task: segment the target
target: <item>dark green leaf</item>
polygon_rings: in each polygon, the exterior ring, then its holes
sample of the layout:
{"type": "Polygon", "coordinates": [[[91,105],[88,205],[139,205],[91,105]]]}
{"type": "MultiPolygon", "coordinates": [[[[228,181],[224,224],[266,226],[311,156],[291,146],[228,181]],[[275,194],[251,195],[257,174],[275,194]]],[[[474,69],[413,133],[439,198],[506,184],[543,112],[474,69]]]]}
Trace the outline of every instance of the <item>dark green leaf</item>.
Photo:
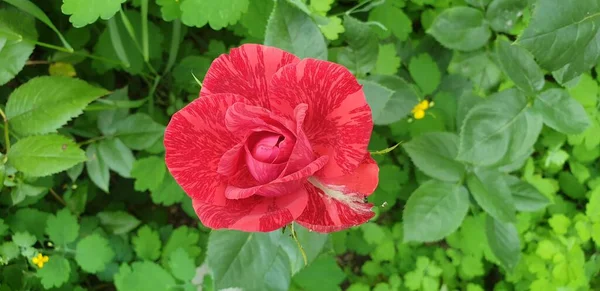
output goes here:
{"type": "Polygon", "coordinates": [[[79,163],[85,161],[85,154],[72,140],[60,135],[54,134],[49,135],[35,136],[24,138],[15,143],[8,153],[8,160],[16,169],[34,177],[39,176],[46,176],[66,170],[79,163]]]}
{"type": "Polygon", "coordinates": [[[523,181],[518,178],[514,176],[506,176],[506,181],[511,191],[515,205],[516,210],[520,211],[524,211],[533,212],[538,211],[544,208],[550,204],[550,200],[545,196],[538,191],[534,186],[525,181],[523,181]]]}
{"type": "Polygon", "coordinates": [[[96,273],[102,271],[106,266],[114,257],[114,252],[111,248],[107,239],[97,234],[92,234],[80,240],[77,244],[75,252],[75,260],[83,270],[89,273],[96,273]]]}
{"type": "Polygon", "coordinates": [[[492,169],[476,168],[473,173],[467,177],[467,183],[470,193],[485,212],[500,221],[507,222],[516,222],[515,204],[512,198],[510,189],[503,177],[498,171],[492,169]]]}
{"type": "Polygon", "coordinates": [[[35,22],[33,18],[26,14],[15,9],[0,9],[0,86],[5,84],[16,76],[24,67],[35,47],[35,43],[39,37],[35,27],[35,22]]]}
{"type": "Polygon", "coordinates": [[[458,184],[431,180],[421,185],[418,189],[413,192],[406,204],[403,215],[404,227],[404,241],[429,242],[441,240],[456,230],[461,224],[469,208],[469,203],[468,192],[464,187],[458,184]]]}
{"type": "Polygon", "coordinates": [[[103,212],[99,212],[96,216],[100,219],[100,223],[105,227],[111,232],[116,235],[121,234],[125,234],[136,228],[141,222],[134,216],[124,211],[105,211],[103,212]]]}
{"type": "Polygon", "coordinates": [[[458,6],[459,7],[453,7],[443,11],[435,20],[427,32],[436,38],[436,40],[446,47],[453,49],[465,51],[470,51],[478,49],[484,46],[488,41],[491,35],[491,31],[485,21],[483,13],[479,10],[474,8],[458,6]]]}
{"type": "Polygon", "coordinates": [[[412,78],[419,87],[424,95],[430,95],[436,90],[440,83],[441,79],[441,74],[439,68],[430,55],[426,54],[420,54],[422,55],[415,56],[411,58],[410,63],[408,69],[412,78]]]}
{"type": "Polygon", "coordinates": [[[96,143],[89,145],[86,151],[87,160],[86,163],[86,169],[90,179],[94,182],[94,184],[107,193],[109,192],[109,186],[110,176],[109,169],[100,152],[96,143]]]}
{"type": "Polygon", "coordinates": [[[133,165],[133,168],[131,172],[131,176],[136,179],[134,187],[138,191],[144,191],[148,190],[153,191],[157,190],[163,181],[166,171],[166,166],[164,160],[156,156],[152,156],[137,160],[133,165]]]}
{"type": "Polygon", "coordinates": [[[125,178],[131,178],[131,172],[135,158],[131,150],[117,138],[112,139],[104,140],[98,143],[98,147],[97,151],[104,162],[108,167],[116,172],[121,176],[125,178]]]}
{"type": "Polygon", "coordinates": [[[179,248],[170,254],[169,266],[174,276],[181,281],[188,282],[192,280],[196,273],[194,261],[187,253],[183,248],[179,248]]]}
{"type": "Polygon", "coordinates": [[[292,53],[301,58],[314,58],[327,60],[327,47],[325,40],[318,27],[309,16],[304,13],[284,0],[277,0],[268,22],[265,37],[265,45],[274,46],[292,53]]]}
{"type": "Polygon", "coordinates": [[[520,248],[520,241],[516,226],[512,223],[508,223],[499,221],[490,216],[487,216],[486,221],[486,236],[491,250],[494,255],[500,262],[505,269],[510,272],[516,267],[521,257],[520,248]]]}
{"type": "Polygon", "coordinates": [[[76,217],[71,214],[67,208],[63,208],[63,209],[57,212],[56,215],[52,215],[48,217],[46,228],[46,232],[53,243],[60,246],[65,245],[72,242],[76,240],[79,232],[79,225],[76,217]]]}
{"type": "Polygon", "coordinates": [[[397,76],[373,76],[367,80],[361,80],[367,101],[371,108],[375,125],[385,125],[390,124],[402,119],[408,115],[413,108],[419,101],[419,94],[409,83],[397,76]]]}
{"type": "Polygon", "coordinates": [[[41,282],[45,289],[49,289],[55,287],[59,287],[68,281],[71,271],[69,261],[62,256],[58,255],[53,255],[49,257],[48,262],[44,264],[43,268],[39,269],[36,276],[40,278],[41,282]]]}
{"type": "Polygon", "coordinates": [[[591,123],[587,114],[582,105],[570,96],[568,92],[562,89],[552,88],[541,93],[535,101],[534,108],[542,115],[544,123],[550,127],[560,132],[567,134],[578,134],[583,132],[589,127],[591,123]]]}
{"type": "Polygon", "coordinates": [[[163,137],[165,128],[164,126],[153,121],[151,117],[142,113],[138,113],[128,117],[117,124],[116,129],[115,136],[119,138],[126,145],[130,148],[136,150],[143,150],[152,146],[155,142],[163,137]]]}
{"type": "Polygon", "coordinates": [[[374,68],[377,61],[379,46],[377,39],[370,26],[367,24],[350,16],[346,15],[344,18],[345,35],[349,46],[343,49],[338,55],[338,62],[346,67],[355,74],[360,75],[365,75],[371,71],[374,68]]]}
{"type": "Polygon", "coordinates": [[[117,290],[142,290],[165,291],[170,291],[176,284],[174,278],[165,270],[157,264],[149,261],[144,261],[140,262],[135,262],[131,264],[131,267],[126,264],[121,265],[118,273],[116,274],[114,279],[117,290]]]}
{"type": "Polygon", "coordinates": [[[486,13],[486,17],[489,22],[492,29],[496,31],[506,33],[510,33],[519,19],[522,15],[524,10],[527,6],[529,0],[493,0],[488,7],[486,13]]]}
{"type": "Polygon", "coordinates": [[[497,53],[500,66],[504,72],[517,86],[528,94],[533,95],[544,87],[544,74],[528,51],[516,45],[511,45],[507,40],[499,39],[496,44],[496,53],[497,53]]]}
{"type": "Polygon", "coordinates": [[[443,181],[454,182],[460,181],[465,173],[465,168],[463,164],[455,160],[458,150],[458,136],[451,133],[436,132],[434,133],[427,133],[413,139],[409,142],[402,145],[415,165],[426,174],[432,177],[443,181]]]}

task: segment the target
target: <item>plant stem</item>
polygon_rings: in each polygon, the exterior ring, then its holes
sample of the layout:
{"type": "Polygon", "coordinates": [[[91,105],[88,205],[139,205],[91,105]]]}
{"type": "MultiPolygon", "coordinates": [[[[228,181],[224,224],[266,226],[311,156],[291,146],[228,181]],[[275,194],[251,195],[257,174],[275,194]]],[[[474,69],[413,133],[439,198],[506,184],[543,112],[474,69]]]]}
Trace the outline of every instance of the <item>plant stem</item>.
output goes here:
{"type": "Polygon", "coordinates": [[[154,81],[154,83],[149,92],[148,96],[149,108],[148,108],[150,116],[151,115],[153,115],[154,111],[154,105],[155,101],[154,98],[154,94],[160,82],[161,78],[161,76],[157,76],[154,81]]]}
{"type": "Polygon", "coordinates": [[[58,201],[65,206],[67,206],[66,202],[51,188],[49,188],[49,191],[54,198],[58,201]]]}
{"type": "Polygon", "coordinates": [[[294,224],[292,221],[291,226],[291,233],[293,238],[297,244],[298,246],[304,261],[304,265],[307,266],[308,262],[306,254],[304,249],[298,239],[294,228],[294,224]]]}
{"type": "Polygon", "coordinates": [[[40,42],[35,42],[36,45],[52,49],[63,52],[82,56],[104,62],[114,64],[121,66],[125,65],[121,62],[116,61],[102,57],[93,55],[88,53],[73,51],[73,52],[69,50],[62,47],[53,45],[51,44],[40,42]]]}
{"type": "Polygon", "coordinates": [[[108,138],[105,136],[99,136],[77,143],[78,146],[82,146],[88,144],[105,139],[108,138]]]}
{"type": "Polygon", "coordinates": [[[6,116],[3,110],[1,108],[0,110],[0,114],[3,120],[4,124],[4,135],[6,150],[7,154],[10,149],[11,144],[10,143],[9,132],[8,121],[6,116]]]}

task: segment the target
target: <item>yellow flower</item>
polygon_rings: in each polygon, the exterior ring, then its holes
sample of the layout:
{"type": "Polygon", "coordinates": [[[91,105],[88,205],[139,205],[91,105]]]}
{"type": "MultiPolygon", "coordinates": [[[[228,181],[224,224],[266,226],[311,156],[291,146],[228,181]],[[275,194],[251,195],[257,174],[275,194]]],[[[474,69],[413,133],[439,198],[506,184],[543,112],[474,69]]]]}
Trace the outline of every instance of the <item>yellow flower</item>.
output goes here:
{"type": "Polygon", "coordinates": [[[45,263],[49,261],[49,257],[47,256],[42,255],[41,253],[38,253],[38,255],[32,259],[32,262],[40,268],[42,268],[43,267],[45,263]]]}
{"type": "Polygon", "coordinates": [[[413,113],[413,117],[416,119],[420,119],[424,118],[425,114],[425,111],[430,108],[432,104],[430,104],[428,100],[423,100],[414,107],[411,112],[413,113]]]}

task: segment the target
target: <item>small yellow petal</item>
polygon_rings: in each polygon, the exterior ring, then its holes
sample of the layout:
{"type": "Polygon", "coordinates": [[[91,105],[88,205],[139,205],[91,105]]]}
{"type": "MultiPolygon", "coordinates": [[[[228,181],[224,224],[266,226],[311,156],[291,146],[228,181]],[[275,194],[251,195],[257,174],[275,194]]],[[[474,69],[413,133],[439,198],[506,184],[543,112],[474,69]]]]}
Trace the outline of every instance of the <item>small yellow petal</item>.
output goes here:
{"type": "Polygon", "coordinates": [[[40,268],[41,268],[45,265],[44,264],[43,262],[39,262],[38,264],[37,262],[37,266],[40,268]]]}
{"type": "Polygon", "coordinates": [[[422,119],[425,115],[425,111],[423,110],[416,110],[418,111],[414,112],[414,118],[417,119],[422,119]]]}
{"type": "Polygon", "coordinates": [[[419,105],[422,110],[425,110],[429,108],[430,106],[429,101],[427,100],[423,100],[419,105]]]}
{"type": "Polygon", "coordinates": [[[32,261],[34,264],[38,264],[38,263],[40,260],[36,257],[35,256],[32,260],[32,261]]]}
{"type": "Polygon", "coordinates": [[[49,257],[47,256],[43,256],[42,261],[43,263],[44,261],[44,263],[49,261],[49,257]]]}

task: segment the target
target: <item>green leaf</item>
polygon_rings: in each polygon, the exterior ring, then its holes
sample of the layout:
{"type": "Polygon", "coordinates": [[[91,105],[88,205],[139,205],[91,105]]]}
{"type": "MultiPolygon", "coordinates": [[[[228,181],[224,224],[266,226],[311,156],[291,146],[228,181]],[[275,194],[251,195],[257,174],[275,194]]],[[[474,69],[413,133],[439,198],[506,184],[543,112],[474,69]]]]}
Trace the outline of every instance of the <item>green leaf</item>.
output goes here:
{"type": "Polygon", "coordinates": [[[35,47],[35,43],[38,38],[38,34],[36,30],[34,18],[28,15],[15,9],[0,9],[0,86],[5,84],[16,76],[24,67],[35,47]]]}
{"type": "Polygon", "coordinates": [[[340,34],[344,32],[345,30],[344,26],[342,24],[342,20],[340,17],[336,16],[330,16],[332,17],[328,17],[328,21],[326,25],[319,25],[319,27],[324,36],[329,40],[336,40],[338,39],[340,34]]]}
{"type": "Polygon", "coordinates": [[[158,189],[162,182],[166,173],[166,167],[165,162],[163,159],[156,156],[152,156],[144,158],[138,160],[133,164],[133,168],[131,172],[131,176],[135,179],[134,189],[138,191],[144,191],[148,190],[153,191],[158,189]]]}
{"type": "Polygon", "coordinates": [[[126,0],[111,0],[99,1],[77,0],[63,0],[63,3],[61,7],[62,12],[66,15],[70,15],[69,20],[73,25],[75,27],[82,27],[95,22],[100,18],[104,20],[107,20],[113,17],[119,10],[121,6],[126,0]]]}
{"type": "Polygon", "coordinates": [[[542,68],[553,71],[557,70],[574,61],[583,54],[590,43],[595,42],[596,35],[600,26],[600,7],[596,0],[578,0],[577,5],[559,0],[546,0],[537,3],[530,23],[518,39],[518,43],[530,51],[535,57],[542,68]]]}
{"type": "Polygon", "coordinates": [[[117,137],[128,147],[135,150],[143,150],[149,148],[157,141],[163,137],[165,128],[166,127],[153,121],[151,117],[142,113],[136,113],[138,114],[131,115],[117,124],[115,135],[117,137]]]}
{"type": "Polygon", "coordinates": [[[169,266],[173,275],[178,279],[182,281],[187,282],[191,281],[194,277],[196,273],[196,268],[195,264],[193,260],[187,253],[183,248],[179,248],[170,254],[169,266]]]}
{"type": "Polygon", "coordinates": [[[97,216],[100,219],[100,223],[105,227],[112,233],[117,235],[121,234],[125,234],[136,228],[141,222],[134,216],[124,211],[104,211],[98,213],[97,216]]]}
{"type": "Polygon", "coordinates": [[[22,135],[30,135],[54,132],[73,118],[83,113],[83,109],[92,101],[108,93],[108,91],[104,89],[90,85],[83,81],[73,78],[58,76],[45,76],[33,78],[12,92],[6,105],[6,115],[12,130],[22,135]]]}
{"type": "Polygon", "coordinates": [[[403,41],[407,40],[412,31],[412,23],[410,18],[405,14],[401,8],[394,5],[394,1],[385,1],[383,4],[376,7],[370,11],[368,18],[369,22],[376,22],[381,24],[386,28],[385,30],[379,27],[373,27],[381,39],[387,38],[393,34],[398,40],[403,41]]]}
{"type": "Polygon", "coordinates": [[[138,230],[137,235],[132,237],[132,242],[134,249],[136,253],[139,258],[152,261],[157,260],[160,256],[161,241],[158,233],[149,227],[150,226],[145,225],[138,230]]]}
{"type": "Polygon", "coordinates": [[[35,244],[37,240],[36,237],[27,232],[16,232],[16,233],[12,235],[12,240],[17,246],[22,247],[29,247],[35,244]]]}
{"type": "Polygon", "coordinates": [[[160,6],[161,15],[163,20],[168,21],[172,21],[181,17],[182,12],[180,6],[183,1],[165,0],[156,0],[156,3],[160,6]]]}
{"type": "Polygon", "coordinates": [[[277,0],[274,7],[268,22],[265,35],[265,45],[277,47],[292,53],[301,58],[314,58],[327,60],[327,46],[325,40],[318,27],[309,16],[304,13],[284,0],[277,0]]]}
{"type": "Polygon", "coordinates": [[[331,256],[325,256],[320,256],[320,257],[296,274],[292,279],[294,284],[300,286],[304,290],[336,291],[339,290],[339,285],[346,279],[346,275],[337,263],[335,258],[331,256]]]}
{"type": "Polygon", "coordinates": [[[404,229],[404,242],[414,241],[419,242],[427,242],[438,241],[449,235],[458,229],[466,215],[469,208],[469,201],[467,189],[458,184],[431,180],[426,182],[414,191],[407,202],[403,213],[404,229]]]}
{"type": "Polygon", "coordinates": [[[441,74],[439,69],[437,65],[430,55],[426,54],[421,54],[411,58],[410,63],[408,69],[411,76],[415,82],[420,88],[422,93],[425,95],[430,95],[436,90],[440,83],[441,79],[441,74]]]}
{"type": "Polygon", "coordinates": [[[483,47],[488,41],[491,36],[491,32],[484,18],[483,13],[479,10],[474,8],[457,6],[450,8],[442,12],[434,21],[432,25],[426,32],[431,35],[444,46],[448,48],[464,51],[472,51],[483,47]]]}
{"type": "Polygon", "coordinates": [[[39,269],[36,274],[40,279],[42,284],[45,289],[50,289],[54,287],[59,287],[68,281],[71,271],[69,261],[62,256],[58,255],[54,255],[49,257],[48,262],[44,264],[43,268],[39,269]]]}
{"type": "Polygon", "coordinates": [[[33,186],[23,182],[16,185],[11,192],[11,198],[14,206],[24,200],[28,197],[36,197],[42,194],[48,190],[43,187],[33,186]]]}
{"type": "Polygon", "coordinates": [[[35,235],[38,240],[44,240],[44,231],[49,214],[32,208],[23,208],[18,210],[14,215],[8,217],[7,221],[10,227],[13,232],[28,232],[35,235]]]}
{"type": "Polygon", "coordinates": [[[48,235],[50,239],[55,245],[62,246],[72,242],[76,240],[78,236],[79,232],[79,225],[76,217],[70,213],[70,212],[67,208],[63,208],[63,209],[57,212],[56,215],[50,215],[48,218],[45,231],[48,235]]]}
{"type": "Polygon", "coordinates": [[[182,13],[181,17],[182,23],[188,26],[203,27],[208,23],[213,30],[219,30],[227,26],[232,25],[238,22],[243,14],[248,10],[249,0],[223,0],[219,1],[205,0],[187,0],[181,3],[181,9],[182,13]],[[202,11],[202,13],[197,12],[202,11]]]}
{"type": "Polygon", "coordinates": [[[535,101],[534,108],[540,112],[543,118],[544,123],[550,127],[560,132],[567,134],[578,134],[583,132],[589,127],[591,123],[587,114],[582,105],[570,96],[568,92],[562,89],[552,88],[541,93],[535,101]]]}
{"type": "Polygon", "coordinates": [[[267,233],[250,233],[235,231],[213,231],[209,237],[208,246],[207,262],[212,271],[215,288],[220,290],[225,288],[243,286],[245,290],[287,290],[291,281],[290,258],[285,248],[286,244],[290,247],[297,247],[293,241],[279,230],[267,233]]]}
{"type": "MultiPolygon", "coordinates": [[[[129,110],[123,108],[117,109],[116,108],[112,110],[105,110],[98,113],[98,117],[97,124],[99,130],[105,135],[109,136],[114,134],[116,130],[116,124],[117,124],[128,116],[129,110]]],[[[124,87],[116,90],[106,98],[100,99],[109,102],[125,102],[129,101],[128,94],[128,86],[124,87]]],[[[91,104],[88,108],[93,105],[95,104],[91,104]]]]}
{"type": "Polygon", "coordinates": [[[8,3],[33,16],[45,24],[53,30],[57,35],[63,44],[66,49],[73,51],[73,49],[60,32],[44,12],[36,5],[32,2],[27,0],[4,0],[8,3]]]}
{"type": "Polygon", "coordinates": [[[490,216],[487,216],[486,221],[486,235],[490,248],[495,256],[506,270],[510,272],[517,266],[521,256],[519,235],[516,227],[514,223],[508,223],[499,221],[490,216]]]}
{"type": "Polygon", "coordinates": [[[486,17],[491,27],[494,31],[506,33],[511,33],[511,32],[517,23],[525,8],[527,7],[528,1],[520,0],[493,0],[489,5],[486,11],[486,17]]]}
{"type": "Polygon", "coordinates": [[[451,182],[457,182],[461,180],[465,173],[465,166],[455,160],[458,150],[458,138],[455,134],[443,132],[435,132],[433,133],[427,133],[412,139],[410,142],[403,144],[403,147],[415,165],[427,175],[439,180],[451,182]]]}
{"type": "Polygon", "coordinates": [[[368,103],[371,108],[373,117],[374,123],[378,125],[385,125],[390,124],[402,119],[408,115],[413,108],[419,101],[419,95],[411,85],[401,78],[396,76],[374,76],[366,80],[360,80],[368,103]]]}
{"type": "Polygon", "coordinates": [[[159,187],[151,191],[151,198],[153,203],[168,206],[172,205],[181,201],[186,195],[182,188],[179,185],[170,174],[167,173],[159,187]]]}
{"type": "Polygon", "coordinates": [[[470,193],[485,212],[502,222],[516,222],[515,204],[511,195],[510,189],[503,177],[498,171],[491,169],[479,168],[475,168],[474,172],[467,177],[467,183],[470,193]]]}
{"type": "Polygon", "coordinates": [[[385,44],[379,45],[379,54],[377,55],[377,59],[375,67],[372,73],[378,75],[395,75],[400,67],[401,63],[401,59],[397,56],[396,51],[396,46],[392,43],[385,44]]]}
{"type": "Polygon", "coordinates": [[[508,154],[515,127],[522,126],[517,122],[524,117],[527,106],[527,99],[517,89],[508,89],[495,94],[491,96],[484,102],[479,103],[469,111],[462,125],[460,136],[459,149],[457,159],[479,165],[491,165],[496,163],[508,154]]]}
{"type": "Polygon", "coordinates": [[[241,16],[240,23],[242,25],[248,30],[248,34],[253,37],[260,39],[264,39],[268,20],[274,5],[274,1],[249,1],[248,11],[241,16]]]}
{"type": "Polygon", "coordinates": [[[86,169],[90,179],[94,182],[94,184],[104,191],[104,192],[109,193],[109,186],[110,174],[109,169],[103,158],[103,157],[99,151],[97,144],[93,143],[95,144],[90,144],[86,150],[87,161],[86,162],[86,169]]]}
{"type": "Polygon", "coordinates": [[[72,140],[60,135],[54,134],[48,135],[34,136],[23,138],[13,145],[8,153],[8,160],[10,164],[20,171],[34,177],[46,176],[66,170],[79,163],[85,161],[85,154],[72,140]]]}
{"type": "Polygon", "coordinates": [[[371,71],[376,65],[379,47],[377,39],[371,28],[368,24],[358,20],[350,16],[346,15],[344,18],[344,22],[345,34],[348,45],[338,55],[338,62],[346,67],[352,72],[357,75],[365,75],[371,71]]]}
{"type": "Polygon", "coordinates": [[[80,240],[76,246],[75,255],[75,260],[83,270],[89,273],[96,273],[102,271],[110,261],[112,261],[115,255],[109,244],[108,240],[98,234],[92,234],[80,240]]]}
{"type": "Polygon", "coordinates": [[[99,142],[97,150],[100,156],[104,162],[108,167],[116,172],[121,176],[125,178],[130,178],[131,171],[133,167],[133,163],[135,162],[135,158],[131,150],[122,142],[118,138],[105,140],[99,142]]]}
{"type": "Polygon", "coordinates": [[[163,265],[167,265],[171,254],[173,252],[182,247],[187,253],[187,254],[193,258],[195,258],[199,255],[201,251],[198,242],[200,237],[198,231],[187,227],[188,226],[181,226],[173,231],[170,236],[163,248],[163,251],[161,257],[161,261],[163,265]]]}
{"type": "Polygon", "coordinates": [[[203,80],[212,62],[213,59],[202,56],[198,56],[192,55],[184,58],[175,66],[172,73],[175,83],[181,88],[191,93],[197,94],[200,89],[194,77],[195,75],[199,80],[203,80]]]}
{"type": "Polygon", "coordinates": [[[533,212],[538,211],[543,209],[550,204],[550,200],[536,189],[534,186],[525,181],[523,181],[518,178],[514,176],[506,176],[506,181],[511,191],[515,206],[516,210],[520,211],[533,212]]]}
{"type": "Polygon", "coordinates": [[[504,72],[517,86],[528,94],[533,95],[544,87],[544,74],[528,51],[516,45],[511,45],[507,40],[499,39],[496,44],[496,52],[500,66],[504,72]]]}
{"type": "Polygon", "coordinates": [[[115,275],[114,280],[117,290],[142,290],[165,291],[172,290],[177,284],[172,276],[158,264],[148,261],[143,261],[141,262],[135,262],[131,264],[131,267],[126,264],[121,265],[119,272],[115,275]]]}
{"type": "Polygon", "coordinates": [[[553,76],[558,83],[565,85],[570,82],[576,79],[596,65],[598,60],[600,56],[600,36],[598,35],[599,31],[596,36],[588,45],[583,53],[584,54],[577,55],[574,60],[566,65],[560,69],[552,72],[553,76]]]}

